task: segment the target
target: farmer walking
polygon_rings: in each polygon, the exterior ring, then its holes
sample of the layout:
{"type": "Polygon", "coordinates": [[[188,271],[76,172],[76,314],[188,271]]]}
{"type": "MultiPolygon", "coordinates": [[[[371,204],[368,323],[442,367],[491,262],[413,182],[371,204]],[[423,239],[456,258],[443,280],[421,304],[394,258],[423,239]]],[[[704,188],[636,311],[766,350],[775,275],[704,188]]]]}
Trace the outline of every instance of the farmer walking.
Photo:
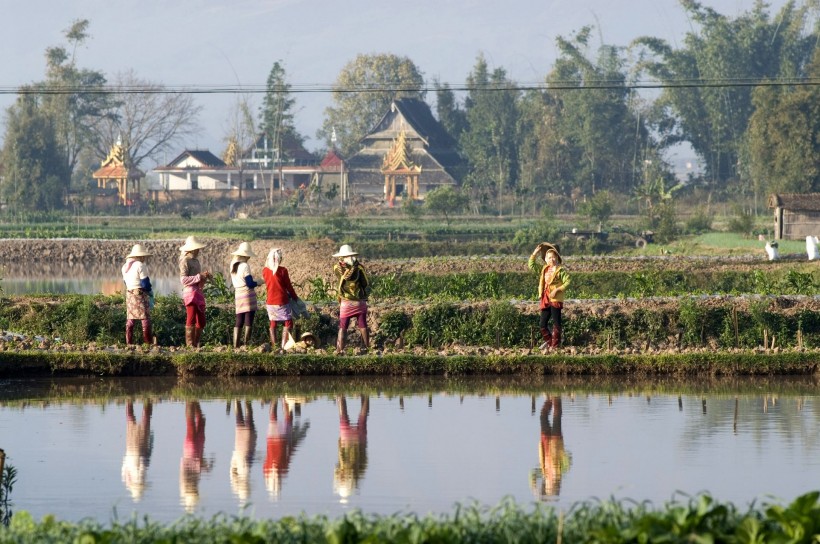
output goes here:
{"type": "Polygon", "coordinates": [[[202,332],[206,323],[205,316],[206,303],[203,291],[204,284],[212,278],[211,272],[202,270],[198,257],[200,250],[207,245],[196,240],[194,236],[189,236],[184,245],[179,248],[181,255],[179,259],[179,266],[180,280],[183,287],[183,301],[186,311],[185,339],[187,347],[199,348],[202,332]]]}
{"type": "Polygon", "coordinates": [[[336,354],[343,354],[346,343],[346,332],[351,319],[356,318],[357,325],[364,345],[365,350],[369,349],[369,333],[367,327],[367,299],[369,291],[369,282],[364,268],[357,259],[358,253],[354,252],[350,245],[344,244],[334,256],[339,259],[333,269],[338,282],[337,289],[340,306],[340,321],[337,339],[336,354]]]}
{"type": "Polygon", "coordinates": [[[247,346],[251,337],[254,318],[258,306],[255,288],[259,284],[253,279],[248,262],[250,258],[255,256],[248,242],[242,242],[237,250],[232,253],[233,258],[230,267],[230,274],[235,293],[235,311],[236,315],[235,326],[233,330],[233,348],[238,348],[240,344],[240,332],[241,334],[241,343],[247,346]]]}
{"type": "Polygon", "coordinates": [[[540,330],[543,342],[539,347],[540,351],[560,347],[562,330],[561,312],[563,307],[566,288],[570,285],[570,278],[562,264],[562,260],[557,246],[547,243],[541,243],[535,249],[528,261],[529,268],[537,272],[540,268],[538,289],[540,316],[540,330]],[[550,321],[553,325],[550,331],[550,321]]]}
{"type": "Polygon", "coordinates": [[[151,344],[153,340],[151,326],[150,314],[153,298],[152,287],[145,262],[146,258],[153,255],[146,251],[141,244],[135,244],[127,257],[125,263],[121,269],[123,280],[126,286],[126,309],[127,317],[125,334],[127,345],[134,344],[133,335],[136,321],[141,321],[143,338],[144,343],[151,344]]]}
{"type": "Polygon", "coordinates": [[[272,248],[267,256],[263,270],[263,276],[266,286],[266,307],[270,323],[269,333],[272,350],[276,345],[276,328],[278,323],[283,323],[281,349],[284,350],[293,344],[293,317],[289,303],[293,300],[300,300],[292,285],[287,268],[281,265],[283,258],[283,251],[279,248],[272,248]]]}

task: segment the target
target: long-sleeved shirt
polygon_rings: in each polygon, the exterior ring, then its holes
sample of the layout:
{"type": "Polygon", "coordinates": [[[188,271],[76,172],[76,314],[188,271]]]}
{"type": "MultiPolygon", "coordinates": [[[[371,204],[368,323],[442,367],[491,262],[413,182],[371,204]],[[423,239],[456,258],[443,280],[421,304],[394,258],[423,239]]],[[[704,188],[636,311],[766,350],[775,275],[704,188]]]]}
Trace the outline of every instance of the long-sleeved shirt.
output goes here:
{"type": "Polygon", "coordinates": [[[559,264],[552,266],[545,264],[542,266],[537,261],[537,256],[533,255],[528,259],[528,267],[532,270],[538,272],[540,267],[538,293],[539,299],[543,299],[545,294],[554,302],[564,302],[565,290],[570,284],[570,278],[564,267],[559,264]],[[549,297],[549,295],[554,289],[558,289],[554,297],[549,297]]]}
{"type": "Polygon", "coordinates": [[[334,265],[334,273],[338,282],[338,296],[339,300],[357,301],[366,300],[367,296],[368,279],[363,266],[357,262],[351,267],[342,263],[338,263],[334,265]]]}
{"type": "Polygon", "coordinates": [[[265,266],[262,272],[267,291],[266,304],[282,306],[287,304],[291,299],[298,300],[298,296],[292,286],[288,271],[285,267],[279,266],[274,274],[272,270],[265,266]]]}

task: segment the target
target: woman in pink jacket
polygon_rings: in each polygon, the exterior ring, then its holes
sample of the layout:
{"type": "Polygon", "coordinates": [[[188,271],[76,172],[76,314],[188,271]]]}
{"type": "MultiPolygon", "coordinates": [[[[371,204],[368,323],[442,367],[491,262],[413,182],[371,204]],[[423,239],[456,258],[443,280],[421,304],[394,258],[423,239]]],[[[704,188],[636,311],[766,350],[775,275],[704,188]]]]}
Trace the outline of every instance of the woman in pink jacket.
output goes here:
{"type": "Polygon", "coordinates": [[[211,272],[202,270],[198,259],[199,251],[206,245],[197,241],[194,236],[189,236],[184,245],[179,248],[181,255],[179,259],[179,266],[180,280],[183,287],[183,301],[186,308],[186,315],[185,336],[186,346],[196,348],[200,346],[201,335],[205,325],[205,300],[203,289],[206,282],[212,278],[211,272]]]}

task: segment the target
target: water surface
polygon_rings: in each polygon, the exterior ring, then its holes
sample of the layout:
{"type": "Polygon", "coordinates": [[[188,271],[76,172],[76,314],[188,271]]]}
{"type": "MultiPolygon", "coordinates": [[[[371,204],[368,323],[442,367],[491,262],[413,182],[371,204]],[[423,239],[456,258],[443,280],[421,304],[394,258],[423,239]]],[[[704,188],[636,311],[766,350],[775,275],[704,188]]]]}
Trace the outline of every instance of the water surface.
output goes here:
{"type": "Polygon", "coordinates": [[[414,380],[282,379],[259,378],[234,381],[100,380],[0,381],[0,444],[19,473],[12,497],[16,510],[28,510],[38,517],[49,513],[75,520],[90,516],[100,520],[142,514],[169,521],[189,512],[209,516],[219,512],[274,516],[300,513],[337,515],[356,507],[369,512],[451,512],[456,501],[494,505],[507,496],[525,504],[543,501],[567,507],[578,501],[611,497],[664,502],[678,493],[706,492],[742,505],[771,495],[787,500],[820,486],[820,404],[814,381],[745,380],[707,384],[644,384],[549,381],[414,380]]]}

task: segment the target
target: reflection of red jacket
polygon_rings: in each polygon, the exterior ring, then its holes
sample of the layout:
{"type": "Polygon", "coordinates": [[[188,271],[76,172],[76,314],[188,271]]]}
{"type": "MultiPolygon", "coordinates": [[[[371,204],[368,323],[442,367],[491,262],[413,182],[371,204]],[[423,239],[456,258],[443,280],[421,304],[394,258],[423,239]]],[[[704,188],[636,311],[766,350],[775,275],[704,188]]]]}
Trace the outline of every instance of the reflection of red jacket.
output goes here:
{"type": "Polygon", "coordinates": [[[291,283],[287,269],[279,265],[275,274],[269,268],[264,267],[262,273],[266,286],[267,293],[266,304],[271,305],[278,305],[280,306],[288,304],[290,299],[299,299],[291,283]]]}
{"type": "Polygon", "coordinates": [[[269,435],[267,439],[267,453],[263,468],[264,474],[268,474],[274,470],[279,474],[284,474],[288,472],[290,458],[293,451],[292,441],[293,437],[293,417],[286,409],[286,414],[283,422],[274,417],[270,419],[269,435]],[[285,424],[280,428],[281,422],[285,424]]]}
{"type": "Polygon", "coordinates": [[[358,418],[356,425],[351,425],[348,417],[344,416],[340,417],[340,438],[343,444],[347,445],[351,444],[360,443],[364,444],[367,440],[367,418],[366,409],[363,409],[358,418]]]}

